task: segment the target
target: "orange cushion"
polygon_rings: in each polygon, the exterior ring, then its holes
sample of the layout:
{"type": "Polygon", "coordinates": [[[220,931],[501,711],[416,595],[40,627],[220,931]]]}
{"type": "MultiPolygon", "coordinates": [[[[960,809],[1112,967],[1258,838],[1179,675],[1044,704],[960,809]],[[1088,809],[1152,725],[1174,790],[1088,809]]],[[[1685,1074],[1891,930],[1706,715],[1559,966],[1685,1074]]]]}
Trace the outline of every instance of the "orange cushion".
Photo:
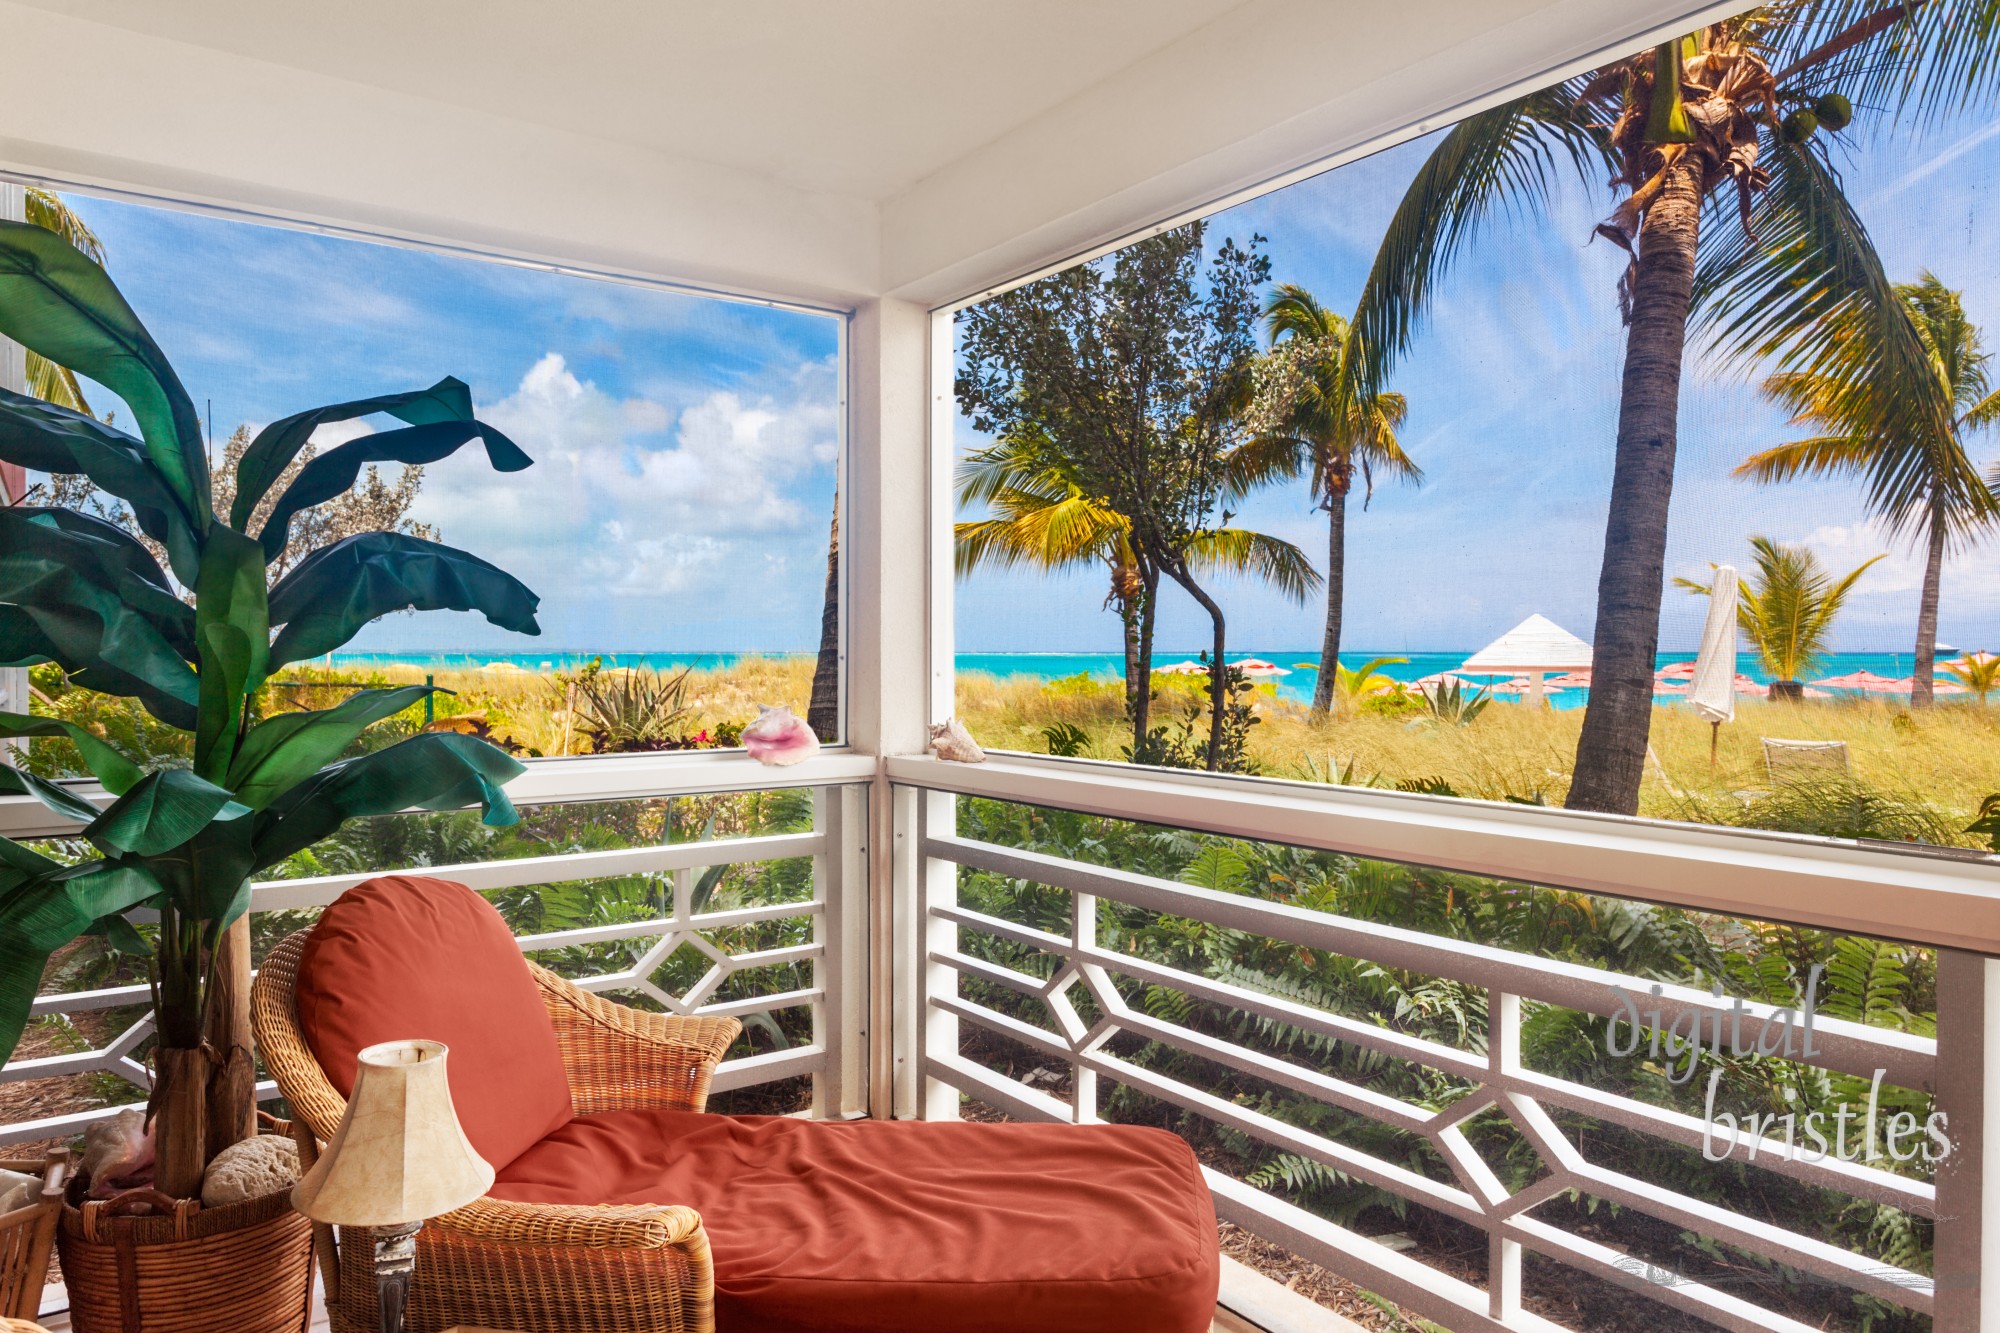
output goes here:
{"type": "Polygon", "coordinates": [[[374,878],[345,892],[325,910],[303,946],[294,1001],[303,1036],[332,1085],[345,1097],[351,1093],[360,1049],[379,1042],[415,1038],[438,1040],[449,1048],[448,1071],[453,1103],[468,1140],[488,1162],[500,1168],[571,1118],[574,1108],[551,1020],[507,924],[491,904],[462,885],[428,877],[394,875],[374,878]]]}
{"type": "Polygon", "coordinates": [[[701,1212],[714,1256],[718,1333],[1015,1333],[1030,1328],[1042,1333],[1205,1333],[1213,1317],[1220,1271],[1213,1204],[1189,1146],[1165,1131],[1137,1127],[897,1122],[815,1123],[787,1117],[742,1117],[634,1109],[578,1117],[502,1169],[490,1195],[505,1200],[569,1204],[680,1203],[701,1212]]]}

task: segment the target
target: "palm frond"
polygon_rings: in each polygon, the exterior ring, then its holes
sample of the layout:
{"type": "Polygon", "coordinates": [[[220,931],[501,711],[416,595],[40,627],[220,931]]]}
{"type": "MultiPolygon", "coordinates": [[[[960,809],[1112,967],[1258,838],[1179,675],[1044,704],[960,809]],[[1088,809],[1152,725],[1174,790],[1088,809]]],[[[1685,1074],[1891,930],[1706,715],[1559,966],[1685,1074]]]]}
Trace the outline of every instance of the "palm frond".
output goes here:
{"type": "Polygon", "coordinates": [[[2000,2],[1983,0],[1947,4],[1922,0],[1784,0],[1773,32],[1781,81],[1808,94],[1837,89],[1859,106],[1876,106],[1924,125],[1989,97],[2000,84],[2000,2]]]}
{"type": "Polygon", "coordinates": [[[1245,574],[1267,582],[1294,602],[1303,603],[1322,583],[1322,578],[1304,552],[1294,544],[1266,534],[1231,528],[1203,534],[1190,549],[1190,564],[1195,569],[1245,574]]]}
{"type": "Polygon", "coordinates": [[[1573,79],[1466,118],[1442,136],[1408,188],[1383,238],[1350,324],[1357,351],[1347,358],[1346,373],[1355,399],[1382,390],[1393,365],[1407,351],[1428,310],[1435,287],[1484,222],[1500,211],[1546,210],[1562,159],[1588,180],[1598,167],[1608,172],[1617,169],[1602,133],[1588,125],[1581,103],[1587,80],[1573,79]]]}

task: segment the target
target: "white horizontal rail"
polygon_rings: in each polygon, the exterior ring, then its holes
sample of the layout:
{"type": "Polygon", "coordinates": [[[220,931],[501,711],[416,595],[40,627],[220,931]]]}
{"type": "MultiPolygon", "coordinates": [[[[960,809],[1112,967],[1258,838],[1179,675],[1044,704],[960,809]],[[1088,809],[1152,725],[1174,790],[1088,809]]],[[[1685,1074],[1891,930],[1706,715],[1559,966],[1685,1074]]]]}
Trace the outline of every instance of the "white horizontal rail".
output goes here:
{"type": "Polygon", "coordinates": [[[1988,953],[2000,953],[2000,857],[1883,850],[1860,843],[1319,784],[1151,770],[1091,761],[995,756],[980,764],[958,764],[925,757],[893,757],[883,761],[891,781],[924,789],[1070,810],[1156,825],[1307,847],[1736,916],[1988,953]]]}
{"type": "MultiPolygon", "coordinates": [[[[874,757],[842,749],[829,749],[792,766],[767,766],[740,752],[689,752],[660,754],[587,756],[524,760],[526,772],[505,786],[510,800],[520,806],[853,785],[872,781],[879,767],[874,757]]],[[[0,835],[18,839],[75,835],[80,826],[56,814],[32,796],[0,796],[0,835]]],[[[113,799],[97,783],[78,780],[62,784],[78,796],[103,808],[113,799]]]]}

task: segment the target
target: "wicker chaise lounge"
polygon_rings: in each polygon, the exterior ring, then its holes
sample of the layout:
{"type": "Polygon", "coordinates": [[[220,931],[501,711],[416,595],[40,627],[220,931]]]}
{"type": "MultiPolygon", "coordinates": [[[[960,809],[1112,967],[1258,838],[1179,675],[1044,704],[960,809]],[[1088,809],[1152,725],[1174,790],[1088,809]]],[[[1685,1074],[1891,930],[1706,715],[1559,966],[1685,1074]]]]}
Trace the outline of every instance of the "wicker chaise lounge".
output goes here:
{"type": "MultiPolygon", "coordinates": [[[[1198,1333],[1210,1326],[1219,1275],[1212,1205],[1192,1154],[1176,1136],[1136,1127],[813,1121],[703,1114],[712,1071],[739,1028],[734,1019],[688,1019],[624,1009],[524,961],[497,911],[463,885],[392,875],[349,890],[312,929],[287,938],[262,965],[252,996],[260,1052],[296,1116],[322,1142],[339,1124],[359,1047],[383,1040],[426,1036],[448,1044],[454,1101],[468,1138],[498,1171],[490,1197],[424,1225],[407,1326],[418,1333],[464,1324],[543,1333],[788,1333],[793,1330],[958,1333],[1032,1329],[1198,1333]]],[[[369,1237],[343,1233],[331,1303],[333,1333],[368,1333],[376,1326],[369,1237]]]]}

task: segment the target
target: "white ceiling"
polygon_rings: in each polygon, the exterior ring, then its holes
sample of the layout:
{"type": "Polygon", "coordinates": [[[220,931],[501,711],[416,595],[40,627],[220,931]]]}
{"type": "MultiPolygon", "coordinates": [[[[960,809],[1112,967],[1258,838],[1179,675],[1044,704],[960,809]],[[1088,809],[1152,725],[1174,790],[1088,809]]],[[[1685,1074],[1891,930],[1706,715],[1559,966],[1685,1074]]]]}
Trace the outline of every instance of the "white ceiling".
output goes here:
{"type": "Polygon", "coordinates": [[[724,287],[845,306],[882,292],[935,303],[966,294],[1416,123],[1533,75],[1687,20],[1692,0],[1018,0],[0,0],[0,169],[724,287]]]}

